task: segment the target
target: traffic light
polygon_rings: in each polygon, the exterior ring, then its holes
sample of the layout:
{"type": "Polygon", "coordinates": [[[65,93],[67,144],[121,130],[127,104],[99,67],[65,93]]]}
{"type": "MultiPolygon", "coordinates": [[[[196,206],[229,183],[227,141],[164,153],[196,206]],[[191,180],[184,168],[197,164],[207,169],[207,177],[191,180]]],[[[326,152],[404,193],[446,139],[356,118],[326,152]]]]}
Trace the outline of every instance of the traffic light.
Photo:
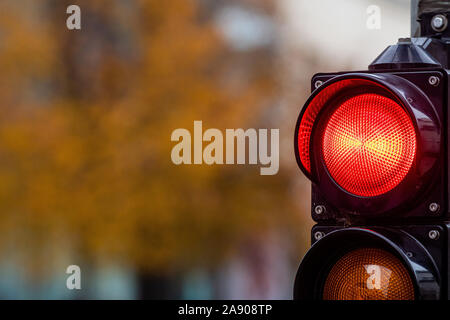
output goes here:
{"type": "Polygon", "coordinates": [[[449,178],[448,129],[449,71],[419,44],[420,39],[401,39],[398,44],[388,48],[369,66],[369,70],[360,72],[345,72],[315,75],[312,80],[312,94],[300,112],[295,131],[295,154],[299,166],[312,183],[312,218],[317,223],[312,230],[312,246],[301,262],[294,284],[294,299],[345,300],[406,300],[449,299],[449,233],[448,188],[449,178]]]}

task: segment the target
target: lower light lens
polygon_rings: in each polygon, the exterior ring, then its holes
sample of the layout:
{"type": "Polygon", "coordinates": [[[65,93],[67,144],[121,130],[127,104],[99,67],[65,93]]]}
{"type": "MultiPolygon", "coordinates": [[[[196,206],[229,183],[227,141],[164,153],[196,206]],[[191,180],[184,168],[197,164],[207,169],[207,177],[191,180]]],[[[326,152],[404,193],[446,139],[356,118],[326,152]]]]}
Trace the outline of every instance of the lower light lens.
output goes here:
{"type": "Polygon", "coordinates": [[[400,260],[390,253],[384,250],[376,248],[362,248],[351,251],[338,260],[336,264],[332,267],[327,277],[323,290],[323,300],[414,300],[414,289],[412,281],[406,268],[400,260]]]}
{"type": "Polygon", "coordinates": [[[323,139],[323,153],[324,161],[328,171],[337,184],[349,193],[359,196],[372,197],[383,194],[393,189],[405,178],[412,166],[416,152],[416,135],[412,120],[403,107],[393,100],[382,95],[368,93],[351,97],[340,104],[332,114],[325,127],[323,139]]]}

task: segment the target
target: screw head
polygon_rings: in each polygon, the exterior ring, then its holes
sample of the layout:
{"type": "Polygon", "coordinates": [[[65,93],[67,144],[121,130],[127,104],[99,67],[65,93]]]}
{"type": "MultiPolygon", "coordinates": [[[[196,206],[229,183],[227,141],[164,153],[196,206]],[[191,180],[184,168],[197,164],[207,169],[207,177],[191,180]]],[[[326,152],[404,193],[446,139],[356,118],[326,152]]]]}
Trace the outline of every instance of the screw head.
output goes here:
{"type": "Polygon", "coordinates": [[[322,87],[323,81],[319,80],[318,80],[317,80],[314,85],[316,89],[320,87],[321,85],[322,87]]]}
{"type": "Polygon", "coordinates": [[[317,240],[317,241],[323,238],[325,235],[323,232],[317,231],[319,232],[315,232],[314,235],[315,240],[317,240]]]}
{"type": "Polygon", "coordinates": [[[440,205],[436,203],[431,203],[429,206],[429,208],[430,212],[435,213],[439,211],[440,209],[440,205]]]}
{"type": "Polygon", "coordinates": [[[439,77],[435,76],[431,76],[428,81],[429,81],[429,84],[433,86],[438,86],[440,84],[440,80],[439,77]]]}
{"type": "Polygon", "coordinates": [[[437,14],[439,15],[436,15],[432,18],[431,25],[434,31],[440,32],[446,29],[448,22],[447,17],[441,14],[437,14]]]}
{"type": "Polygon", "coordinates": [[[319,205],[314,208],[314,212],[318,215],[319,215],[323,214],[326,210],[326,209],[323,205],[319,205]]]}
{"type": "Polygon", "coordinates": [[[435,230],[431,230],[428,235],[431,240],[435,240],[439,239],[440,235],[439,231],[435,230]]]}

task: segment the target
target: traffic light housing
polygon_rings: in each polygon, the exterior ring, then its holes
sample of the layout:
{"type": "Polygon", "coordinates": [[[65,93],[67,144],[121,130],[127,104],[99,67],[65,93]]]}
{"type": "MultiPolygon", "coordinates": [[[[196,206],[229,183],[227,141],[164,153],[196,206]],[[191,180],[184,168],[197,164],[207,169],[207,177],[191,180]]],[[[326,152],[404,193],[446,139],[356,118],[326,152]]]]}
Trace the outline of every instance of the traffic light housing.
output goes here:
{"type": "Polygon", "coordinates": [[[326,210],[313,210],[313,219],[317,221],[335,220],[340,218],[357,219],[370,217],[374,219],[392,218],[396,215],[402,219],[406,216],[427,218],[442,215],[445,204],[445,142],[444,129],[447,122],[444,118],[445,89],[448,78],[444,69],[425,71],[345,73],[339,74],[318,74],[313,79],[313,83],[323,83],[310,97],[300,115],[296,127],[295,150],[299,166],[312,181],[313,191],[312,208],[323,206],[326,210]],[[429,207],[431,203],[439,204],[439,210],[430,212],[429,207]],[[431,77],[438,82],[438,86],[429,84],[431,77]]]}
{"type": "Polygon", "coordinates": [[[449,260],[448,243],[449,239],[448,172],[448,129],[449,72],[428,53],[412,41],[403,39],[396,45],[388,48],[370,66],[368,71],[318,74],[312,78],[312,94],[301,111],[296,126],[294,144],[296,158],[300,168],[311,181],[312,189],[311,210],[313,219],[317,224],[312,231],[312,247],[302,261],[295,280],[294,299],[347,300],[402,300],[449,299],[449,260]]]}

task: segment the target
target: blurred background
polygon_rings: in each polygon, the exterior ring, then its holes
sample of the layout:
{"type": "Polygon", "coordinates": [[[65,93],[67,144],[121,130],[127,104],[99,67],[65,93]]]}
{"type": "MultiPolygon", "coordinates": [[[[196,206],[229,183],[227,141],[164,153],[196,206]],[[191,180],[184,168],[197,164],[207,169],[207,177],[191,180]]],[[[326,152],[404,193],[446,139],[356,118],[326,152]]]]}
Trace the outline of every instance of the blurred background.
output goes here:
{"type": "Polygon", "coordinates": [[[7,299],[291,299],[295,270],[310,244],[310,184],[297,167],[293,150],[294,122],[310,91],[310,80],[314,73],[365,69],[385,47],[410,34],[410,4],[408,0],[93,0],[1,0],[0,8],[0,298],[7,299]],[[176,166],[171,162],[171,134],[174,129],[185,128],[193,132],[193,120],[203,120],[203,128],[271,128],[280,129],[280,172],[274,176],[259,176],[259,166],[239,165],[234,166],[206,165],[176,166]],[[66,8],[72,4],[80,5],[82,12],[82,31],[69,31],[66,27],[66,8]],[[66,267],[73,264],[80,266],[82,290],[67,290],[66,285],[66,267]],[[381,9],[380,29],[369,29],[367,24],[373,4],[381,9]]]}

